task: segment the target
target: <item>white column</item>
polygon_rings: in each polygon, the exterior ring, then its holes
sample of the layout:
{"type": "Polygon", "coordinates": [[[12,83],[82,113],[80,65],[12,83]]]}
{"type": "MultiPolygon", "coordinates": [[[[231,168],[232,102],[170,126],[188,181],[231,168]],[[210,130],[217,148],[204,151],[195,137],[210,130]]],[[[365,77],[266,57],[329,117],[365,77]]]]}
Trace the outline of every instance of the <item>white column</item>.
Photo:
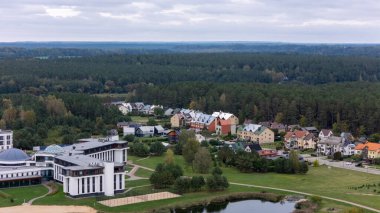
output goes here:
{"type": "Polygon", "coordinates": [[[114,194],[114,163],[112,162],[103,162],[104,166],[104,175],[103,186],[104,192],[106,196],[113,196],[114,194]]]}

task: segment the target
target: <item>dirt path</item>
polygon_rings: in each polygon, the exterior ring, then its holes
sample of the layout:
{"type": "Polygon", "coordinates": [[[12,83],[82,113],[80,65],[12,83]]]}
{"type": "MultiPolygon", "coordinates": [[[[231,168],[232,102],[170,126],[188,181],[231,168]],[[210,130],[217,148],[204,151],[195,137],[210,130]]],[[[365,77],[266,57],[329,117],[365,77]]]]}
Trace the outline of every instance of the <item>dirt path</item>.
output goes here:
{"type": "Polygon", "coordinates": [[[280,191],[288,192],[305,195],[310,196],[318,196],[324,199],[335,201],[348,204],[354,206],[368,210],[375,212],[379,212],[380,213],[380,210],[370,207],[366,206],[356,203],[340,199],[324,196],[308,193],[297,191],[279,188],[273,187],[260,186],[258,185],[246,184],[230,182],[230,184],[242,186],[244,186],[256,188],[268,189],[280,191]]]}
{"type": "Polygon", "coordinates": [[[32,205],[33,202],[50,194],[51,192],[52,194],[53,189],[50,187],[45,183],[41,184],[46,187],[47,189],[48,187],[48,192],[45,194],[41,196],[34,198],[30,200],[26,203],[22,204],[25,205],[32,205]]]}

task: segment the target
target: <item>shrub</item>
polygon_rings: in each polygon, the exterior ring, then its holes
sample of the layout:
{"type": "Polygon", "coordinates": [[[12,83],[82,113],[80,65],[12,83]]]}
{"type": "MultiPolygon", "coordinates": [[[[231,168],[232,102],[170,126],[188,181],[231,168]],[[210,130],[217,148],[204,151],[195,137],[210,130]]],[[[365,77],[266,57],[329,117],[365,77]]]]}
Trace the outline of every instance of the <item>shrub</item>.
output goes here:
{"type": "Polygon", "coordinates": [[[191,187],[194,191],[198,191],[206,184],[205,180],[203,176],[193,176],[191,180],[191,187]]]}
{"type": "Polygon", "coordinates": [[[319,161],[317,160],[316,159],[313,163],[313,167],[319,167],[319,161]]]}
{"type": "Polygon", "coordinates": [[[153,143],[150,147],[150,152],[154,154],[154,155],[161,156],[165,151],[165,147],[161,142],[157,141],[153,143]]]}
{"type": "Polygon", "coordinates": [[[341,152],[335,152],[333,155],[333,160],[336,160],[341,161],[343,159],[342,154],[341,152]]]}
{"type": "Polygon", "coordinates": [[[318,196],[311,196],[310,199],[312,202],[319,205],[322,201],[322,198],[318,196]]]}
{"type": "Polygon", "coordinates": [[[149,155],[149,147],[146,145],[140,142],[136,142],[138,143],[134,143],[132,147],[133,152],[136,156],[141,157],[145,157],[149,155]]]}
{"type": "Polygon", "coordinates": [[[223,171],[219,168],[221,167],[215,167],[214,169],[213,167],[212,174],[213,175],[222,175],[223,171]]]}
{"type": "Polygon", "coordinates": [[[175,181],[174,186],[175,190],[179,193],[184,193],[189,191],[191,187],[191,178],[185,177],[178,177],[175,181]]]}

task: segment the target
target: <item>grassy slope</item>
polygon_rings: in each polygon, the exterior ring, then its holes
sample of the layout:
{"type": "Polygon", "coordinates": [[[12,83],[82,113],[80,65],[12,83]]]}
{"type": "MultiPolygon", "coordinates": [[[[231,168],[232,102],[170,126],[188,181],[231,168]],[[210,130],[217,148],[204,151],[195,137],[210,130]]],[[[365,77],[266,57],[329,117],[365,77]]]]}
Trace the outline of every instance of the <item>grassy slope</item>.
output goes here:
{"type": "Polygon", "coordinates": [[[0,192],[4,193],[8,195],[14,199],[13,203],[10,202],[10,198],[4,198],[0,196],[0,207],[10,206],[19,205],[23,203],[25,201],[26,202],[35,197],[37,197],[47,193],[48,189],[45,187],[41,185],[37,185],[35,186],[23,187],[13,188],[1,189],[0,192]]]}

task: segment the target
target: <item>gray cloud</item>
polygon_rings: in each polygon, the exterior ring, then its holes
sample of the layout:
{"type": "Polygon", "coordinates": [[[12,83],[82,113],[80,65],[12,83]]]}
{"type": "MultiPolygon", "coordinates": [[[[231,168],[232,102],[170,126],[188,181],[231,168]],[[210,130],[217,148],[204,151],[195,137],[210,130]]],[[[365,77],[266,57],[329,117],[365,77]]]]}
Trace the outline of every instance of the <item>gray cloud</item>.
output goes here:
{"type": "Polygon", "coordinates": [[[93,0],[89,1],[63,0],[14,0],[16,1],[0,2],[0,22],[1,30],[0,41],[24,41],[28,40],[43,41],[61,40],[122,41],[242,41],[326,42],[343,42],[380,43],[380,3],[376,0],[322,0],[316,1],[306,0],[194,0],[190,1],[180,0],[145,1],[111,0],[93,0]]]}

